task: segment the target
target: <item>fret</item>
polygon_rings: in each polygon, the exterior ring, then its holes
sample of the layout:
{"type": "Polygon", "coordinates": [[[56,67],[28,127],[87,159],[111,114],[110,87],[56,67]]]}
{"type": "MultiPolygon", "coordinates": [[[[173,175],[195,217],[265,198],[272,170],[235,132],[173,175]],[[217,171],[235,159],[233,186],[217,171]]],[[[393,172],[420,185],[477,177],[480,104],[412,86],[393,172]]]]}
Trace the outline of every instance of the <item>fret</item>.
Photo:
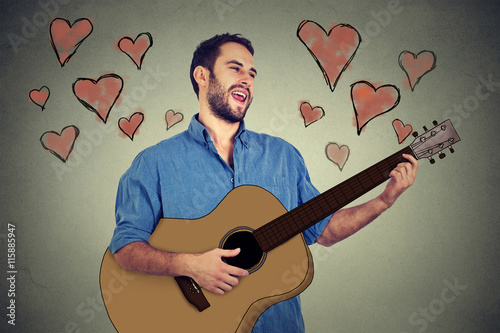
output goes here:
{"type": "Polygon", "coordinates": [[[401,156],[404,153],[414,155],[410,147],[406,147],[394,154],[321,194],[298,207],[281,216],[254,231],[254,235],[261,247],[263,251],[267,252],[278,246],[348,204],[387,180],[390,172],[395,166],[403,160],[401,156]]]}

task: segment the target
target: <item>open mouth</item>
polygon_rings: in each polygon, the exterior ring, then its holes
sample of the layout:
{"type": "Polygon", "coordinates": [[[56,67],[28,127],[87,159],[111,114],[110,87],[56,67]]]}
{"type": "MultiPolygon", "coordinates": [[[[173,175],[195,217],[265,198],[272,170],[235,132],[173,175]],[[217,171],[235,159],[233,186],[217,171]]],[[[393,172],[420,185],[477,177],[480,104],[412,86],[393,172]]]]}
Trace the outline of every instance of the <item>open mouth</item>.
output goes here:
{"type": "Polygon", "coordinates": [[[240,103],[244,103],[246,101],[247,97],[247,93],[240,90],[236,90],[231,93],[232,97],[238,102],[240,103]]]}

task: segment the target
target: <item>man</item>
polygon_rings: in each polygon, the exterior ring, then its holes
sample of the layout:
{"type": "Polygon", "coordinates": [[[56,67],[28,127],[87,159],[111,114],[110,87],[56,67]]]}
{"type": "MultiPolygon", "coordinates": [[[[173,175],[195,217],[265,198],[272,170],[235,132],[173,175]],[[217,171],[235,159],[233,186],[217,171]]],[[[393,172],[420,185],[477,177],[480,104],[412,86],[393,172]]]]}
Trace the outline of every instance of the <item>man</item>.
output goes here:
{"type": "MultiPolygon", "coordinates": [[[[289,211],[319,194],[311,183],[303,159],[296,149],[281,139],[246,130],[243,119],[253,99],[254,83],[257,73],[253,60],[253,50],[250,41],[237,35],[223,34],[202,42],[194,53],[190,74],[192,83],[199,100],[199,113],[192,118],[188,130],[141,152],[121,179],[118,190],[116,208],[117,225],[110,246],[116,260],[122,267],[147,274],[167,276],[189,276],[205,289],[217,294],[225,294],[238,284],[238,278],[248,276],[248,271],[224,263],[220,258],[237,256],[239,249],[229,250],[216,249],[200,254],[173,253],[161,251],[150,246],[147,240],[161,217],[192,219],[204,216],[211,212],[230,190],[239,185],[250,184],[261,186],[275,195],[289,211]]],[[[305,231],[303,235],[309,245],[316,242],[325,246],[330,246],[353,234],[373,220],[393,204],[398,197],[412,184],[416,176],[418,162],[411,156],[403,155],[409,162],[400,164],[390,174],[391,178],[384,190],[378,197],[359,206],[343,209],[305,231]]],[[[299,297],[273,305],[258,319],[253,332],[304,332],[299,297]]]]}

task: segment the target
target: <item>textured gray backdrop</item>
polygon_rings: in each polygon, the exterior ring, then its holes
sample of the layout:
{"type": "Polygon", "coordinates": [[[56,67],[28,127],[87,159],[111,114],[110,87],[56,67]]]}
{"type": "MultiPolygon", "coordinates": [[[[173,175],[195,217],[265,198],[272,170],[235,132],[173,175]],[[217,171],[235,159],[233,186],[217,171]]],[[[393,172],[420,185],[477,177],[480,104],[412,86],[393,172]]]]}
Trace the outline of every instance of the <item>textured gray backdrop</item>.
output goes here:
{"type": "Polygon", "coordinates": [[[197,102],[187,74],[192,53],[198,42],[220,32],[240,32],[252,40],[256,49],[255,64],[259,71],[254,101],[247,118],[247,127],[287,139],[303,153],[314,183],[322,192],[400,148],[390,122],[397,117],[422,132],[421,126],[451,117],[462,139],[451,156],[432,165],[422,160],[416,184],[382,217],[357,235],[327,250],[313,246],[316,274],[312,285],[301,295],[307,332],[491,332],[500,330],[499,243],[498,132],[500,93],[499,22],[500,4],[497,0],[475,1],[388,0],[372,1],[259,1],[238,0],[174,1],[105,1],[45,0],[37,1],[1,2],[0,69],[2,175],[0,271],[7,275],[7,223],[16,225],[16,326],[7,325],[8,283],[4,277],[0,286],[1,330],[16,332],[114,332],[100,299],[98,276],[101,259],[114,229],[114,199],[118,180],[139,151],[187,128],[189,118],[197,111],[197,102]],[[295,34],[302,19],[312,20],[329,30],[333,23],[349,23],[361,33],[364,42],[333,93],[329,90],[316,63],[295,34]],[[362,134],[357,136],[349,93],[351,83],[364,79],[401,87],[401,102],[394,110],[370,122],[362,134]],[[110,71],[125,78],[122,103],[112,110],[107,124],[101,123],[73,97],[71,86],[78,77],[95,78],[110,71]],[[66,66],[61,69],[49,40],[48,25],[55,16],[70,20],[90,18],[95,28],[66,66]],[[405,75],[398,64],[398,55],[402,51],[433,50],[437,56],[437,69],[423,77],[414,92],[404,89],[405,75]],[[59,131],[69,124],[81,128],[73,154],[66,165],[42,148],[39,140],[44,131],[59,131]],[[151,33],[155,43],[146,55],[142,71],[138,71],[127,56],[117,51],[114,45],[123,35],[134,37],[143,32],[151,33]],[[139,106],[147,116],[133,142],[119,134],[118,118],[131,115],[139,106]],[[323,107],[327,116],[305,129],[297,109],[301,99],[323,107]],[[349,145],[351,154],[342,172],[325,157],[325,146],[330,142],[349,145]],[[52,92],[44,110],[29,101],[28,91],[46,85],[52,92]],[[165,112],[171,108],[184,114],[185,120],[166,131],[165,112]]]}

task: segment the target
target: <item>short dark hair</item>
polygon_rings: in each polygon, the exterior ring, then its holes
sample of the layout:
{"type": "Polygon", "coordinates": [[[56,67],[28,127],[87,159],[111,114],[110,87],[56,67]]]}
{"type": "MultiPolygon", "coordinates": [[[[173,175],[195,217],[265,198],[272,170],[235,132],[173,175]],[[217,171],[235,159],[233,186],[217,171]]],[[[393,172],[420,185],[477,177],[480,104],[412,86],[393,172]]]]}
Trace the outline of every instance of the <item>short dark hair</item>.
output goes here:
{"type": "Polygon", "coordinates": [[[193,73],[195,68],[200,65],[208,69],[212,73],[215,62],[220,54],[220,46],[228,42],[235,42],[245,46],[250,53],[254,56],[254,50],[250,41],[239,34],[234,34],[224,33],[226,34],[217,35],[207,40],[201,42],[197,47],[194,53],[190,68],[190,76],[194,91],[199,98],[199,87],[194,77],[193,73]]]}

